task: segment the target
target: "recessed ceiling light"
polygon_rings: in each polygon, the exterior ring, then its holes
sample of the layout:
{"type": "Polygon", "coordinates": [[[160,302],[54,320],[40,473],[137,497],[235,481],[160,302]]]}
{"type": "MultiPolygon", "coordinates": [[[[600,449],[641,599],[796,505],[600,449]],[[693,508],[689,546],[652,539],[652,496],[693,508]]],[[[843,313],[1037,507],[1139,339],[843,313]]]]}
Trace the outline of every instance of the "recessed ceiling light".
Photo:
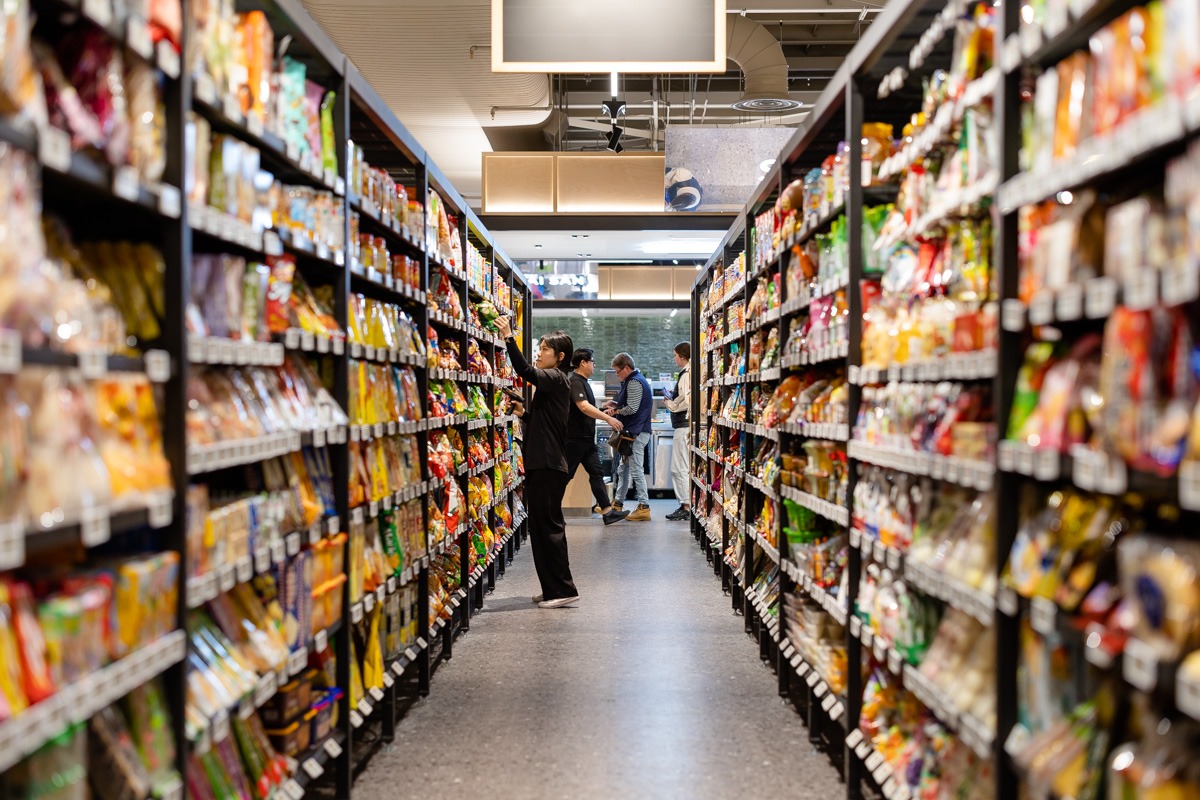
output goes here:
{"type": "Polygon", "coordinates": [[[720,239],[680,238],[671,238],[671,239],[646,242],[641,245],[642,252],[651,255],[670,255],[674,254],[695,255],[709,255],[717,248],[720,239]]]}

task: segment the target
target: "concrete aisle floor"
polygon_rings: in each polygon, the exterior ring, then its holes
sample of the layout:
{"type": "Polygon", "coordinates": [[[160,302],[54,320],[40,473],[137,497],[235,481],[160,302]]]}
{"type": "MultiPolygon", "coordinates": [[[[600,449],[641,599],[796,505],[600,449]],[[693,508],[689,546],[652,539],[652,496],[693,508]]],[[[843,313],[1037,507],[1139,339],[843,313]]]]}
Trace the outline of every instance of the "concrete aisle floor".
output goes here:
{"type": "Polygon", "coordinates": [[[549,798],[709,798],[764,797],[827,798],[845,795],[828,757],[812,749],[799,716],[777,696],[775,675],[758,659],[756,650],[685,524],[662,519],[676,504],[654,500],[654,519],[647,523],[625,522],[605,529],[598,519],[567,520],[572,570],[582,598],[577,609],[541,610],[529,599],[539,591],[530,551],[526,545],[454,649],[454,657],[436,671],[430,695],[398,722],[396,740],[379,751],[355,785],[355,797],[367,800],[486,797],[517,800],[549,798]]]}

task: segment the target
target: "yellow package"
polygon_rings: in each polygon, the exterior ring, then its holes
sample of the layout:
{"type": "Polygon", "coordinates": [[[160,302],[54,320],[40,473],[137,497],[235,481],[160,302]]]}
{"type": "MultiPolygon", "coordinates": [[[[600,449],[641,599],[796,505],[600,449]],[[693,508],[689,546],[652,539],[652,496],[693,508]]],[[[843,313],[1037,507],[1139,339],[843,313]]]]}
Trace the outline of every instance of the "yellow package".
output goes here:
{"type": "Polygon", "coordinates": [[[356,603],[361,599],[364,591],[364,570],[365,530],[362,522],[356,523],[352,521],[349,532],[349,550],[348,554],[350,603],[356,603]]]}
{"type": "Polygon", "coordinates": [[[380,622],[383,616],[383,606],[378,606],[371,615],[369,623],[369,634],[367,638],[367,650],[365,654],[363,677],[365,686],[372,688],[382,688],[384,668],[380,632],[380,622]]]}

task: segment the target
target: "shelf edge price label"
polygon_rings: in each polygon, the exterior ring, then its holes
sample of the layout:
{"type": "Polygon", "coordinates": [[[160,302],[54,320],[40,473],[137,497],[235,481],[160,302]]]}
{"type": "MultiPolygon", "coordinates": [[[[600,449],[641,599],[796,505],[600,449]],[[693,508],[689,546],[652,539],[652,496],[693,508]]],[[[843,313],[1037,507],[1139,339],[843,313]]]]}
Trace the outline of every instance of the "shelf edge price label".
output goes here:
{"type": "Polygon", "coordinates": [[[1179,490],[1180,504],[1183,508],[1195,511],[1200,509],[1200,461],[1186,461],[1179,466],[1179,490]]]}
{"type": "Polygon", "coordinates": [[[81,523],[81,540],[85,547],[93,547],[109,541],[111,537],[110,519],[108,508],[101,506],[94,506],[84,511],[81,523]]]}
{"type": "Polygon", "coordinates": [[[302,767],[305,772],[311,779],[315,780],[321,777],[324,773],[324,769],[315,759],[311,757],[302,762],[302,767]]]}
{"type": "Polygon", "coordinates": [[[296,675],[303,671],[306,667],[308,662],[308,651],[306,646],[303,646],[292,652],[289,658],[288,668],[291,675],[296,675]]]}
{"type": "Polygon", "coordinates": [[[136,169],[130,166],[121,166],[115,168],[113,172],[112,191],[118,197],[131,202],[137,202],[139,195],[139,188],[138,177],[136,169]]]}
{"type": "Polygon", "coordinates": [[[372,713],[373,707],[368,699],[362,698],[356,707],[359,714],[360,714],[364,717],[368,717],[372,713]]]}
{"type": "Polygon", "coordinates": [[[224,711],[219,711],[212,721],[212,741],[219,744],[230,736],[230,726],[228,713],[224,711]]]}
{"type": "Polygon", "coordinates": [[[298,782],[290,777],[285,783],[283,787],[284,792],[290,800],[303,800],[305,792],[298,782]]]}
{"type": "Polygon", "coordinates": [[[1043,635],[1050,635],[1056,630],[1057,608],[1053,602],[1043,597],[1035,597],[1030,600],[1030,623],[1033,630],[1043,635]]]}
{"type": "Polygon", "coordinates": [[[337,759],[342,755],[343,750],[339,743],[334,738],[329,738],[324,742],[323,749],[330,758],[337,759]]]}
{"type": "Polygon", "coordinates": [[[110,0],[83,0],[82,7],[83,13],[93,20],[99,27],[107,27],[112,23],[113,13],[113,9],[110,0]]]}
{"type": "Polygon", "coordinates": [[[99,379],[106,375],[108,370],[107,355],[102,349],[90,348],[80,352],[77,357],[81,374],[86,379],[99,379]]]}
{"type": "Polygon", "coordinates": [[[382,676],[382,679],[385,687],[389,689],[395,685],[395,681],[391,674],[385,671],[382,676]]]}
{"type": "Polygon", "coordinates": [[[43,165],[58,172],[69,172],[72,155],[72,150],[70,137],[65,131],[53,126],[45,126],[39,130],[38,147],[38,156],[43,165]]]}
{"type": "Polygon", "coordinates": [[[1150,692],[1156,688],[1158,675],[1158,657],[1152,647],[1139,639],[1131,638],[1127,643],[1125,649],[1125,657],[1123,661],[1123,675],[1130,684],[1143,691],[1150,692]]]}
{"type": "Polygon", "coordinates": [[[327,631],[323,630],[317,633],[314,638],[314,648],[317,653],[322,653],[328,648],[328,636],[327,631]]]}
{"type": "Polygon", "coordinates": [[[255,705],[260,707],[266,703],[276,692],[277,688],[277,681],[275,673],[269,671],[257,684],[255,694],[255,705]]]}
{"type": "Polygon", "coordinates": [[[0,569],[7,569],[21,566],[25,559],[25,532],[22,524],[19,520],[12,523],[0,524],[0,569]]]}
{"type": "Polygon", "coordinates": [[[351,709],[350,716],[351,723],[353,728],[358,729],[364,724],[364,719],[357,709],[351,709]]]}
{"type": "Polygon", "coordinates": [[[376,702],[381,702],[384,700],[385,696],[384,692],[378,687],[372,687],[369,691],[370,695],[374,698],[376,702]]]}

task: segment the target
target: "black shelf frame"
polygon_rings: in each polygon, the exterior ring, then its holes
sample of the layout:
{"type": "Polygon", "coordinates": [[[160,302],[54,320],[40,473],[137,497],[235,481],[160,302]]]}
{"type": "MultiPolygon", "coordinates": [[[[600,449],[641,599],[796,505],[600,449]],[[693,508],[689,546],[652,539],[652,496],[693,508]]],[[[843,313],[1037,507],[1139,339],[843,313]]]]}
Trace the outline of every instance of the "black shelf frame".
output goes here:
{"type": "MultiPolygon", "coordinates": [[[[920,104],[919,78],[949,63],[953,35],[950,31],[928,48],[922,63],[910,62],[910,52],[948,4],[943,0],[892,0],[843,63],[807,118],[782,151],[775,167],[760,183],[691,289],[692,346],[706,368],[693,371],[693,396],[720,398],[715,407],[695,413],[692,425],[693,467],[693,533],[759,646],[760,658],[775,657],[780,696],[790,697],[809,725],[812,742],[824,741],[843,773],[849,798],[895,792],[871,774],[866,762],[872,750],[856,730],[863,688],[862,670],[872,653],[851,628],[859,580],[871,556],[871,548],[849,547],[846,604],[848,675],[844,720],[834,720],[805,681],[787,653],[786,636],[773,642],[764,607],[743,591],[757,576],[755,564],[770,570],[769,552],[744,527],[761,503],[780,494],[756,480],[744,480],[741,517],[733,520],[719,508],[720,498],[710,488],[719,477],[723,486],[743,471],[721,463],[735,435],[746,457],[755,426],[719,422],[719,407],[734,389],[712,370],[718,353],[736,343],[745,353],[751,333],[777,324],[772,314],[740,335],[728,335],[727,306],[749,300],[760,277],[784,277],[786,250],[755,269],[754,237],[745,234],[788,182],[833,153],[838,141],[848,142],[849,187],[841,210],[852,233],[861,229],[864,206],[894,196],[897,187],[861,185],[862,144],[859,132],[864,119],[892,123],[897,131],[920,104]],[[741,252],[744,239],[748,279],[735,296],[707,310],[717,322],[714,351],[703,349],[710,319],[701,317],[715,274],[741,252]],[[724,562],[724,551],[736,535],[744,535],[744,558],[736,573],[724,562]],[[720,522],[720,544],[710,539],[705,525],[720,522]],[[710,429],[714,429],[719,453],[706,453],[710,429]]],[[[1049,67],[1086,44],[1095,32],[1131,8],[1145,4],[1136,0],[1097,0],[1061,30],[1022,53],[1020,3],[1001,0],[998,7],[993,105],[999,142],[997,187],[1021,176],[1021,87],[1029,72],[1049,67]],[[1002,53],[1015,49],[1020,56],[1012,61],[1002,53]]],[[[996,728],[989,743],[973,732],[976,753],[989,753],[995,783],[990,794],[1005,798],[1019,795],[1022,780],[1005,745],[1017,723],[1020,632],[1024,620],[1046,626],[1045,614],[1031,613],[1031,604],[1002,587],[994,599],[996,728]]],[[[994,366],[963,380],[990,381],[997,431],[1006,431],[1019,369],[1034,327],[1022,317],[1022,325],[1000,325],[994,366]]],[[[1071,185],[1115,188],[1136,170],[1152,172],[1121,188],[1127,193],[1152,186],[1162,165],[1198,138],[1197,130],[1181,128],[1178,135],[1161,136],[1132,153],[1132,162],[1091,171],[1071,185]]],[[[999,468],[998,457],[992,460],[996,529],[994,561],[997,579],[1006,567],[1019,524],[1019,499],[1036,469],[999,468]]],[[[1006,208],[1007,201],[993,203],[993,263],[999,304],[1018,302],[1018,208],[1006,208]]],[[[849,340],[846,356],[780,371],[844,369],[851,373],[861,365],[862,303],[857,287],[863,273],[862,239],[849,235],[849,340]]],[[[1087,669],[1120,670],[1123,659],[1084,651],[1086,637],[1055,607],[1056,622],[1087,669]]],[[[1177,479],[1162,479],[1128,470],[1128,487],[1169,505],[1180,503],[1177,479]]],[[[1057,319],[1052,309],[1049,322],[1067,337],[1102,327],[1104,314],[1090,312],[1057,319]]],[[[1165,703],[1172,693],[1175,664],[1159,664],[1144,678],[1125,680],[1138,689],[1141,682],[1154,685],[1153,695],[1165,703]]],[[[780,348],[788,329],[807,308],[789,308],[785,281],[781,281],[780,348]]],[[[849,422],[856,420],[866,379],[849,380],[849,422]]],[[[852,457],[845,519],[852,520],[858,458],[852,457]]],[[[1072,461],[1064,457],[1055,480],[1071,482],[1072,461]]],[[[790,556],[781,530],[777,550],[782,563],[790,556]]],[[[780,582],[781,594],[799,586],[785,573],[780,582]]],[[[795,431],[780,428],[780,442],[790,442],[795,431]]],[[[1184,520],[1194,520],[1196,512],[1183,509],[1184,520]]],[[[1087,684],[1088,674],[1075,676],[1080,686],[1087,684]]]]}
{"type": "MultiPolygon", "coordinates": [[[[503,280],[522,301],[523,317],[517,321],[524,350],[529,351],[531,296],[526,279],[403,124],[297,0],[235,0],[236,11],[262,10],[277,38],[291,37],[288,54],[306,63],[310,78],[338,94],[333,114],[339,172],[314,175],[289,158],[279,137],[224,114],[223,97],[197,99],[195,77],[185,66],[178,75],[162,73],[166,165],[160,184],[125,187],[124,198],[114,185],[115,169],[79,152],[41,164],[45,213],[61,214],[83,237],[102,234],[153,242],[164,257],[164,322],[161,338],[146,344],[145,355],[107,356],[94,370],[144,373],[162,385],[160,404],[164,453],[169,462],[174,491],[167,524],[150,509],[116,510],[108,518],[112,539],[105,552],[150,546],[180,554],[176,631],[188,633],[190,566],[185,537],[187,486],[198,479],[188,471],[187,386],[189,371],[206,367],[192,362],[184,320],[190,297],[192,255],[198,252],[239,252],[262,260],[266,253],[197,228],[179,188],[184,186],[186,127],[192,113],[209,121],[214,131],[230,134],[261,150],[265,166],[283,180],[334,192],[341,200],[345,222],[343,250],[328,257],[284,244],[310,283],[333,287],[337,324],[348,330],[348,298],[353,291],[405,308],[423,334],[429,320],[425,296],[434,262],[425,247],[362,214],[371,232],[387,237],[391,248],[421,261],[421,283],[416,294],[390,289],[351,274],[350,212],[362,212],[350,183],[347,143],[360,131],[371,139],[367,163],[390,170],[426,205],[430,188],[436,188],[456,216],[464,239],[469,233],[494,266],[496,280],[503,280]]],[[[383,742],[392,740],[400,713],[430,689],[435,648],[448,659],[454,642],[521,548],[528,526],[521,518],[508,538],[490,553],[474,583],[464,565],[463,590],[453,623],[441,629],[435,643],[429,619],[429,558],[424,558],[411,584],[417,587],[419,646],[402,658],[401,675],[374,706],[369,720],[378,722],[383,742]]],[[[371,755],[352,723],[348,693],[341,700],[338,726],[330,738],[342,749],[335,758],[319,747],[310,753],[325,770],[316,780],[298,770],[295,781],[303,791],[351,798],[354,777],[371,755]]],[[[192,748],[185,731],[187,667],[182,659],[162,671],[176,747],[176,771],[184,777],[192,748]]],[[[32,559],[80,551],[83,525],[70,522],[44,531],[32,526],[25,533],[25,550],[32,559]]],[[[333,473],[335,514],[344,531],[353,511],[349,506],[350,437],[325,440],[333,473]]],[[[338,685],[350,686],[352,607],[348,583],[343,588],[343,614],[320,636],[336,654],[338,685]]],[[[332,395],[343,408],[348,408],[350,347],[339,352],[311,353],[329,366],[332,395]]],[[[43,135],[31,126],[0,118],[0,140],[41,158],[43,135]]],[[[22,348],[19,365],[86,370],[82,357],[45,348],[22,348]]],[[[78,6],[68,0],[33,0],[33,12],[50,16],[78,6]]],[[[416,427],[424,480],[428,480],[428,425],[416,427]]],[[[126,48],[124,19],[102,26],[126,48]]],[[[415,367],[421,397],[428,397],[427,368],[415,367]]],[[[185,779],[164,800],[183,800],[188,796],[185,779]]],[[[511,506],[524,489],[514,485],[501,500],[511,506]]],[[[464,526],[457,544],[465,557],[471,536],[464,526]]],[[[187,53],[190,27],[184,24],[180,49],[187,53]]],[[[497,504],[491,505],[485,519],[494,530],[497,504]]],[[[463,308],[475,296],[462,281],[463,308]]],[[[322,522],[319,539],[337,533],[322,522]]],[[[494,358],[494,344],[480,340],[486,354],[494,358]]],[[[457,332],[465,354],[468,331],[457,332]]],[[[184,20],[190,18],[190,0],[183,0],[184,20]]],[[[150,61],[162,65],[162,54],[156,51],[150,61]]]]}

